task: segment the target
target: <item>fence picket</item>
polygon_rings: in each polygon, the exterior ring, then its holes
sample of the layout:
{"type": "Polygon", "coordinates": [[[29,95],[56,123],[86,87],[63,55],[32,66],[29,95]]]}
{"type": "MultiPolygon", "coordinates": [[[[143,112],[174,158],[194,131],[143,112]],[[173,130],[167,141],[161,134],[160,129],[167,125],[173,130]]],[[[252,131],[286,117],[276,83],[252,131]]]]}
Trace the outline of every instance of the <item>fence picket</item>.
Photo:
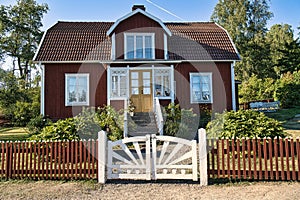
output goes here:
{"type": "Polygon", "coordinates": [[[225,150],[224,152],[225,147],[224,143],[224,139],[222,139],[221,142],[221,146],[222,154],[221,159],[222,157],[222,173],[224,179],[225,177],[225,150]]]}
{"type": "Polygon", "coordinates": [[[230,147],[231,147],[229,143],[229,139],[227,137],[226,141],[226,145],[227,151],[226,150],[227,165],[227,177],[230,178],[231,177],[230,164],[230,147]]]}
{"type": "Polygon", "coordinates": [[[237,166],[238,170],[237,168],[238,172],[238,179],[241,179],[241,172],[240,157],[240,139],[237,139],[237,166]]]}
{"type": "Polygon", "coordinates": [[[294,141],[292,137],[290,141],[291,152],[292,166],[292,180],[296,180],[296,173],[295,164],[295,160],[294,145],[294,141]]]}
{"type": "Polygon", "coordinates": [[[288,138],[285,138],[285,154],[286,152],[285,156],[286,160],[285,158],[286,162],[286,172],[287,180],[290,180],[290,172],[289,157],[289,142],[288,138]]]}
{"type": "Polygon", "coordinates": [[[252,139],[252,141],[253,145],[252,143],[253,149],[253,163],[254,167],[253,165],[254,169],[254,179],[256,180],[258,178],[257,173],[257,167],[256,162],[257,158],[256,160],[257,156],[256,158],[257,152],[257,147],[256,143],[257,141],[256,139],[252,139]]]}
{"type": "Polygon", "coordinates": [[[278,137],[276,137],[274,141],[274,147],[275,161],[275,167],[276,175],[275,173],[276,179],[277,180],[279,180],[279,169],[278,154],[278,137]]]}
{"type": "Polygon", "coordinates": [[[268,141],[269,159],[270,165],[270,179],[273,180],[274,180],[273,167],[273,152],[272,145],[273,147],[273,142],[271,138],[269,138],[268,141]]]}
{"type": "Polygon", "coordinates": [[[297,170],[298,168],[297,174],[298,172],[298,179],[297,179],[299,182],[300,178],[300,148],[299,141],[300,143],[299,138],[297,138],[296,141],[296,145],[297,159],[297,165],[298,163],[297,168],[298,166],[297,170]]]}
{"type": "Polygon", "coordinates": [[[217,178],[220,178],[221,177],[220,166],[220,149],[219,148],[220,144],[220,140],[218,138],[216,141],[216,145],[217,149],[216,147],[217,161],[217,178]]]}
{"type": "Polygon", "coordinates": [[[284,166],[283,151],[283,139],[281,138],[279,138],[279,142],[280,154],[281,168],[281,180],[284,180],[285,178],[285,171],[284,166]]]}
{"type": "Polygon", "coordinates": [[[248,173],[248,177],[251,178],[252,178],[251,167],[252,163],[251,165],[251,140],[249,139],[247,139],[247,143],[248,157],[248,171],[247,169],[248,173]]]}
{"type": "Polygon", "coordinates": [[[263,140],[263,145],[264,161],[264,173],[265,171],[264,176],[265,180],[269,179],[268,178],[268,165],[267,160],[268,156],[267,145],[267,141],[265,137],[263,140]]]}
{"type": "Polygon", "coordinates": [[[235,148],[235,139],[233,139],[231,140],[232,148],[232,168],[233,174],[232,172],[233,179],[236,179],[236,175],[235,166],[236,166],[235,157],[236,153],[235,148]]]}
{"type": "Polygon", "coordinates": [[[242,156],[243,170],[243,178],[246,179],[247,178],[246,173],[246,154],[245,156],[246,151],[245,142],[245,138],[242,138],[242,156]]]}

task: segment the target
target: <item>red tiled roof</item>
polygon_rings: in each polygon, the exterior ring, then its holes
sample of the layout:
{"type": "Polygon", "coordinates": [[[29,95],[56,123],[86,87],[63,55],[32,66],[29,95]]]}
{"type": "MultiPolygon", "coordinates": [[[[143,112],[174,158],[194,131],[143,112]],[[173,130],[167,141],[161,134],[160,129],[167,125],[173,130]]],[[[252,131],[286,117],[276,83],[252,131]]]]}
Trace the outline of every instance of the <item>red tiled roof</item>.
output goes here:
{"type": "MultiPolygon", "coordinates": [[[[110,39],[106,34],[108,30],[114,23],[112,22],[59,22],[48,30],[37,54],[34,60],[43,62],[58,61],[101,61],[110,60],[111,50],[111,43],[110,39]]],[[[239,57],[232,44],[230,39],[224,30],[214,23],[189,22],[187,23],[165,23],[172,33],[172,35],[168,41],[169,57],[170,60],[239,60],[239,57]]]]}

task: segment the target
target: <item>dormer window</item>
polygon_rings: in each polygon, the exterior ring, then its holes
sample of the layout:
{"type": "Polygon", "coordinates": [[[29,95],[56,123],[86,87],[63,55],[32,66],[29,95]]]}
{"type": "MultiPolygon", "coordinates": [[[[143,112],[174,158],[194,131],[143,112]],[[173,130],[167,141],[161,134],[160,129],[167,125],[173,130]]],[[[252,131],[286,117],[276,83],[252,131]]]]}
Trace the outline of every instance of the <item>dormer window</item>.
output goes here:
{"type": "Polygon", "coordinates": [[[125,59],[155,59],[155,52],[154,33],[125,33],[124,36],[125,49],[124,56],[125,54],[125,59]]]}

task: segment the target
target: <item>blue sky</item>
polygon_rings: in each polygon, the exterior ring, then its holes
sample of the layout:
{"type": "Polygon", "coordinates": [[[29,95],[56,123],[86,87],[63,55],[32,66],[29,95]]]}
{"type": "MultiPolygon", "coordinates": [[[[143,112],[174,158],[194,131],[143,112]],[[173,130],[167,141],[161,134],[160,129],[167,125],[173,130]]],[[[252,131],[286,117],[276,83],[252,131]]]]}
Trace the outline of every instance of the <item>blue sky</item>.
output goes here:
{"type": "MultiPolygon", "coordinates": [[[[149,2],[149,0],[36,0],[40,3],[47,3],[50,8],[49,12],[45,15],[43,22],[44,25],[43,30],[47,29],[58,21],[114,21],[131,11],[132,4],[141,4],[145,5],[148,12],[165,21],[183,21],[178,18],[160,9],[149,2]]],[[[209,21],[214,7],[219,0],[152,0],[150,1],[167,10],[186,21],[209,21]]],[[[298,33],[297,27],[300,27],[300,17],[299,13],[300,5],[300,0],[271,0],[270,9],[274,14],[273,19],[269,21],[268,27],[277,23],[286,23],[291,24],[296,33],[298,33]]],[[[16,0],[0,0],[1,3],[6,5],[13,4],[16,0]]]]}

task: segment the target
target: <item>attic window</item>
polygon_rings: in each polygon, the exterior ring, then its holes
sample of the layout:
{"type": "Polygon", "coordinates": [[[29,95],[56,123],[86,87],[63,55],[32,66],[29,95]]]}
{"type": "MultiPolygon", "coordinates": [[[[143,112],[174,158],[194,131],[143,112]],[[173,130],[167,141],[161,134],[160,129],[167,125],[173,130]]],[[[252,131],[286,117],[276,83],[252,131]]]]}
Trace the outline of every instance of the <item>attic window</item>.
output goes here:
{"type": "Polygon", "coordinates": [[[155,59],[154,34],[155,33],[125,33],[124,37],[125,41],[125,45],[125,49],[124,56],[125,54],[125,59],[155,59]]]}

